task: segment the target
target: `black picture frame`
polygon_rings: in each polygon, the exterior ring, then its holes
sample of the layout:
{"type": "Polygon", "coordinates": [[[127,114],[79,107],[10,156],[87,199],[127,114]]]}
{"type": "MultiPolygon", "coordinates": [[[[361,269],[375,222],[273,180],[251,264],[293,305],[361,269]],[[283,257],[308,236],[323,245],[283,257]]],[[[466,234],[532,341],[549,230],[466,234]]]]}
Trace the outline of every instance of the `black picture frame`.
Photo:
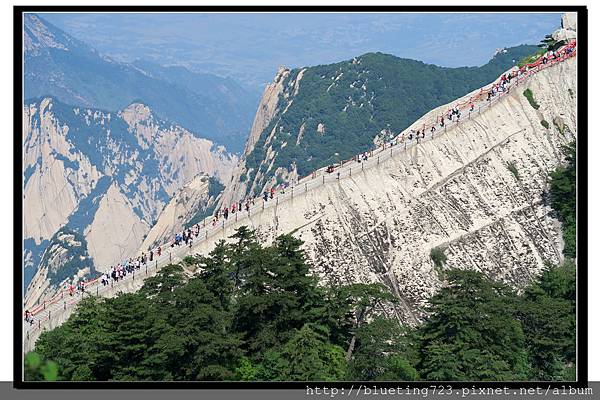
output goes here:
{"type": "Polygon", "coordinates": [[[588,210],[587,206],[588,142],[586,134],[588,126],[588,12],[586,6],[560,6],[14,6],[13,11],[14,115],[14,161],[13,182],[14,204],[13,224],[14,242],[14,323],[13,386],[18,389],[303,389],[309,387],[325,386],[348,390],[363,385],[372,385],[373,382],[169,382],[31,382],[23,381],[22,326],[23,273],[22,258],[22,245],[23,229],[21,221],[23,210],[22,184],[23,168],[22,130],[23,126],[22,108],[23,102],[22,84],[23,76],[23,14],[30,12],[203,12],[207,13],[240,12],[256,13],[269,12],[383,12],[447,12],[451,13],[472,12],[578,12],[577,38],[578,132],[582,132],[577,139],[577,356],[577,381],[573,382],[426,382],[377,382],[377,387],[395,387],[409,384],[413,388],[438,386],[441,390],[448,385],[457,388],[485,387],[492,388],[532,388],[539,387],[560,388],[564,386],[588,387],[588,271],[587,248],[588,244],[587,227],[588,210]]]}

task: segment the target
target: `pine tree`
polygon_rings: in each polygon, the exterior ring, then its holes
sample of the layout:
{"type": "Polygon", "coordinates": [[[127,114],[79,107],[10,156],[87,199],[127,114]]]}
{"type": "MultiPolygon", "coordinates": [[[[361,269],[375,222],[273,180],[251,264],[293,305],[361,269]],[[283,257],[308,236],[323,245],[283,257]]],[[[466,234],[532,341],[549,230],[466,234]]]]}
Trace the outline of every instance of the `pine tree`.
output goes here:
{"type": "Polygon", "coordinates": [[[447,270],[448,286],[444,288],[430,300],[430,318],[420,327],[421,345],[421,360],[419,366],[422,377],[426,379],[465,380],[516,380],[525,379],[527,372],[527,354],[525,350],[525,340],[521,325],[514,317],[514,293],[505,285],[491,281],[476,271],[447,270]]]}
{"type": "Polygon", "coordinates": [[[376,317],[368,323],[357,329],[357,340],[356,347],[349,365],[349,380],[395,380],[416,380],[418,376],[415,366],[418,361],[418,354],[416,350],[417,343],[409,328],[401,326],[397,321],[381,317],[376,317]]]}

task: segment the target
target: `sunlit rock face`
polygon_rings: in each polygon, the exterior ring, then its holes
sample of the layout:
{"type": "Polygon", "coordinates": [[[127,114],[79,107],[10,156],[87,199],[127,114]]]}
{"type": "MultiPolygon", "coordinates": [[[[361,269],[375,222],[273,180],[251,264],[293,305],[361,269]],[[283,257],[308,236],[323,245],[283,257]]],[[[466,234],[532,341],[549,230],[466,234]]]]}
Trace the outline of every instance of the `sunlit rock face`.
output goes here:
{"type": "MultiPolygon", "coordinates": [[[[272,83],[266,86],[261,99],[247,140],[245,150],[241,162],[238,162],[233,170],[231,178],[226,187],[221,200],[221,204],[227,204],[244,196],[249,189],[247,181],[242,177],[248,174],[247,167],[243,161],[252,151],[256,143],[265,129],[281,109],[280,98],[284,94],[285,88],[284,84],[290,73],[290,70],[284,67],[280,67],[272,83]]],[[[298,79],[294,80],[296,88],[303,75],[299,73],[298,79]]]]}
{"type": "Polygon", "coordinates": [[[168,204],[165,206],[158,219],[146,237],[140,248],[140,252],[147,251],[172,239],[174,235],[189,226],[202,221],[204,217],[212,214],[223,188],[217,181],[205,174],[199,174],[187,184],[177,191],[168,204]]]}
{"type": "Polygon", "coordinates": [[[572,30],[573,31],[577,31],[577,13],[575,12],[566,12],[568,13],[564,13],[561,17],[561,27],[564,29],[572,30]]]}
{"type": "MultiPolygon", "coordinates": [[[[63,226],[83,236],[95,270],[104,271],[114,264],[134,255],[162,211],[177,191],[200,174],[221,181],[228,181],[237,159],[207,139],[199,138],[180,126],[158,119],[147,105],[135,103],[116,113],[67,105],[52,98],[43,98],[24,105],[23,155],[24,169],[23,192],[24,211],[23,216],[25,269],[29,280],[36,273],[50,239],[63,226]]],[[[48,286],[47,293],[51,293],[56,285],[43,283],[39,276],[28,290],[33,297],[39,298],[41,288],[48,286]]]]}
{"type": "MultiPolygon", "coordinates": [[[[462,268],[482,271],[489,276],[521,288],[544,267],[545,262],[559,263],[562,256],[561,227],[547,202],[548,174],[564,161],[561,146],[575,139],[577,129],[576,110],[576,59],[572,59],[536,74],[493,106],[473,116],[448,132],[397,155],[375,167],[296,196],[291,200],[241,221],[224,232],[196,246],[195,250],[202,253],[210,251],[216,241],[232,234],[236,226],[251,225],[264,243],[270,243],[278,234],[291,233],[305,241],[304,249],[323,283],[383,282],[402,300],[396,311],[404,322],[414,323],[422,319],[424,303],[442,284],[430,256],[432,248],[443,247],[448,258],[444,268],[462,268]],[[536,111],[522,93],[529,87],[540,107],[536,111]],[[508,167],[509,162],[516,168],[518,178],[508,167]],[[541,124],[542,120],[550,122],[548,130],[541,124]]],[[[443,106],[427,114],[412,125],[417,128],[449,106],[443,106]]]]}

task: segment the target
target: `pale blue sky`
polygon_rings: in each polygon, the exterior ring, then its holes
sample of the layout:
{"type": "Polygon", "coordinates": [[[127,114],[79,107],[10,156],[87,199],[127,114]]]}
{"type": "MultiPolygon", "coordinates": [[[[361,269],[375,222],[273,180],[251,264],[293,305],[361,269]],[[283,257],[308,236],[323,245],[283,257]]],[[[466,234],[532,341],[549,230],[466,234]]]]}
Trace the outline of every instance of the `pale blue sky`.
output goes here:
{"type": "Polygon", "coordinates": [[[322,13],[312,14],[248,13],[226,14],[187,13],[69,14],[44,14],[43,18],[109,56],[122,61],[132,61],[138,58],[152,60],[165,65],[180,64],[197,71],[210,72],[232,77],[251,86],[258,87],[271,80],[279,65],[296,67],[336,62],[369,52],[379,51],[444,66],[482,65],[490,59],[496,48],[514,46],[520,44],[536,44],[560,25],[560,13],[454,13],[396,13],[380,14],[322,13]]]}

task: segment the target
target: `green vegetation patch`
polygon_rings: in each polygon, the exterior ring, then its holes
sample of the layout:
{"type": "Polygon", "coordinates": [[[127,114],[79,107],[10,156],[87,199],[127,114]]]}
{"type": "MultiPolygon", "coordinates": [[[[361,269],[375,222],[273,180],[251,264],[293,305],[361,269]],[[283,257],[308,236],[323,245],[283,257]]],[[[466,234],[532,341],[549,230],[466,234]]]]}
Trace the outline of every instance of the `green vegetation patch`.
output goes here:
{"type": "Polygon", "coordinates": [[[512,173],[515,178],[515,179],[519,180],[520,178],[516,165],[514,161],[510,161],[512,162],[507,162],[507,169],[512,173]]]}
{"type": "Polygon", "coordinates": [[[524,57],[520,59],[518,63],[517,64],[519,68],[521,68],[527,64],[530,64],[536,61],[540,56],[544,54],[547,50],[546,48],[540,48],[534,53],[524,57]]]}
{"type": "Polygon", "coordinates": [[[184,380],[338,381],[343,380],[380,381],[446,380],[483,381],[564,380],[571,378],[575,364],[575,267],[572,262],[559,266],[547,266],[540,276],[519,292],[476,271],[451,269],[445,271],[445,284],[428,302],[425,321],[414,327],[401,323],[395,316],[375,313],[374,308],[383,306],[393,309],[397,300],[384,286],[377,284],[319,285],[301,249],[302,242],[288,235],[278,237],[272,246],[262,247],[252,232],[243,226],[225,244],[222,240],[208,256],[189,261],[198,265],[196,274],[188,279],[179,265],[167,265],[156,276],[148,278],[139,292],[120,295],[114,298],[85,298],[68,321],[56,329],[42,333],[34,348],[40,360],[26,361],[26,379],[147,381],[184,380]],[[58,366],[56,374],[31,373],[43,364],[43,360],[52,361],[58,366]]]}
{"type": "Polygon", "coordinates": [[[540,122],[542,126],[546,129],[549,129],[549,123],[545,120],[541,120],[540,122]]]}
{"type": "Polygon", "coordinates": [[[446,261],[447,261],[447,257],[444,252],[445,249],[441,247],[436,247],[430,250],[430,257],[434,263],[435,268],[442,268],[446,261]]]}
{"type": "Polygon", "coordinates": [[[550,196],[552,208],[556,211],[563,226],[564,253],[565,257],[576,258],[576,142],[574,141],[562,148],[567,162],[565,166],[560,166],[550,174],[550,196]]]}
{"type": "Polygon", "coordinates": [[[534,98],[531,89],[528,88],[524,90],[523,94],[527,99],[529,103],[534,109],[538,110],[540,106],[537,103],[534,98]]]}
{"type": "MultiPolygon", "coordinates": [[[[246,157],[246,167],[250,171],[248,188],[254,186],[261,190],[265,183],[271,180],[276,170],[281,167],[290,171],[295,164],[299,176],[304,176],[317,169],[349,158],[374,147],[373,140],[384,129],[396,134],[400,132],[429,110],[452,101],[476,89],[488,84],[513,65],[514,61],[536,50],[536,46],[519,46],[498,54],[488,63],[479,67],[446,68],[381,53],[368,53],[354,59],[334,64],[306,68],[295,95],[293,81],[300,69],[292,70],[284,83],[287,92],[280,95],[280,105],[286,112],[277,114],[262,132],[253,149],[246,157]],[[270,146],[277,152],[271,170],[260,177],[259,169],[270,146]],[[324,134],[317,131],[320,122],[325,128],[324,134]],[[276,132],[270,142],[266,142],[274,128],[276,132]],[[298,141],[298,136],[303,126],[303,137],[298,141]]],[[[264,173],[267,165],[262,164],[264,173]]]]}

